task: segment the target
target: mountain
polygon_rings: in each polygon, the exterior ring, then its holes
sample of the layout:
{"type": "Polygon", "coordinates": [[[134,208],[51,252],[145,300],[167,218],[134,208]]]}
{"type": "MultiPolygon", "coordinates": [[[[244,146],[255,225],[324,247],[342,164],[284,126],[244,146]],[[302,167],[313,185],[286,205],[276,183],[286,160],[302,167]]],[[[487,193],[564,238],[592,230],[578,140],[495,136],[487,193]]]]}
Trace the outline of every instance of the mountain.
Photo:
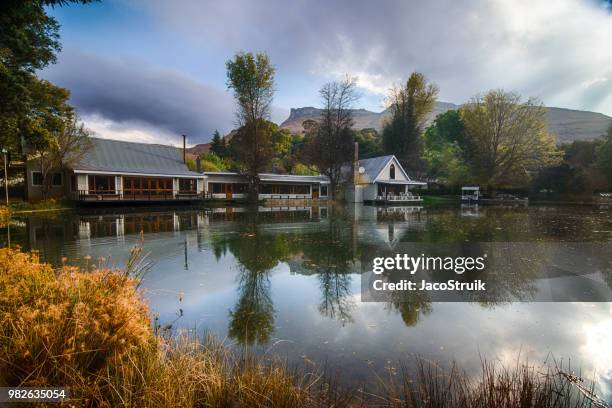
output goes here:
{"type": "MultiPolygon", "coordinates": [[[[605,134],[612,121],[612,117],[607,116],[600,113],[552,107],[546,107],[546,115],[549,131],[556,135],[559,143],[570,142],[577,140],[592,140],[605,134]]],[[[303,133],[302,123],[308,119],[317,120],[320,116],[322,110],[312,107],[305,107],[301,108],[291,108],[289,116],[280,126],[289,130],[294,133],[303,133]]],[[[388,109],[379,113],[361,109],[353,110],[355,124],[354,129],[374,128],[380,131],[383,123],[390,114],[388,109]]],[[[452,109],[457,109],[460,105],[444,102],[438,102],[428,120],[430,123],[437,115],[452,109]]]]}
{"type": "MultiPolygon", "coordinates": [[[[187,149],[187,154],[189,158],[194,159],[202,155],[210,152],[211,142],[197,144],[187,149]]],[[[226,143],[229,143],[236,133],[236,130],[232,130],[231,132],[223,136],[223,139],[225,139],[226,143]]]]}

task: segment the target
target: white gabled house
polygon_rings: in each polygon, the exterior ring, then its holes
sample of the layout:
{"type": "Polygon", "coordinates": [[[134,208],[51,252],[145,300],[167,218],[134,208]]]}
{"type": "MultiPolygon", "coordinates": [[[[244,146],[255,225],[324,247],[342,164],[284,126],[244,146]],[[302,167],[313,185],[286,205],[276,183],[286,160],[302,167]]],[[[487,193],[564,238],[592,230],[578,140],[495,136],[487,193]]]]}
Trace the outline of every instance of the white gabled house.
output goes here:
{"type": "Polygon", "coordinates": [[[411,193],[411,189],[426,187],[428,183],[412,180],[408,175],[394,155],[389,155],[365,159],[361,159],[354,163],[352,181],[347,184],[346,195],[347,201],[359,203],[363,202],[412,201],[422,201],[411,193]]]}

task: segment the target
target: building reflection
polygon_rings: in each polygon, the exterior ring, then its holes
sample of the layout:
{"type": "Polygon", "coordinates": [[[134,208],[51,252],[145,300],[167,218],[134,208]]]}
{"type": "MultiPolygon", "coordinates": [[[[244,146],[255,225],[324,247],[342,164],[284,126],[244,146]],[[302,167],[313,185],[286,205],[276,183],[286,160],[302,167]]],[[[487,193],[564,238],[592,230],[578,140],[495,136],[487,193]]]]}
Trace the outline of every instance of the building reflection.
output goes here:
{"type": "MultiPolygon", "coordinates": [[[[227,255],[235,263],[238,276],[235,284],[236,300],[230,309],[228,331],[231,337],[244,344],[266,343],[274,332],[275,310],[272,294],[272,272],[279,266],[286,267],[293,274],[316,277],[319,298],[313,299],[321,316],[346,324],[351,324],[357,306],[359,275],[371,273],[372,258],[426,249],[429,255],[447,256],[489,253],[491,257],[489,268],[479,274],[458,276],[451,272],[427,276],[431,281],[485,279],[491,283],[491,289],[484,293],[476,293],[466,299],[486,307],[519,299],[530,300],[541,290],[537,283],[543,277],[565,279],[570,272],[552,268],[556,264],[570,265],[570,260],[563,258],[563,248],[527,243],[525,247],[508,245],[490,248],[477,243],[509,242],[530,237],[536,228],[545,237],[566,238],[570,235],[562,223],[543,222],[552,210],[545,207],[529,210],[520,208],[510,211],[494,208],[463,207],[459,209],[426,210],[420,207],[371,207],[359,205],[346,207],[318,206],[262,207],[255,211],[240,207],[126,212],[120,214],[96,213],[68,214],[51,218],[33,216],[17,220],[12,227],[12,239],[27,249],[37,249],[44,260],[60,265],[63,257],[71,255],[77,258],[115,248],[114,258],[120,259],[143,231],[146,247],[158,263],[173,259],[175,269],[163,272],[198,271],[201,265],[194,261],[194,248],[199,252],[209,251],[218,262],[227,255]]],[[[432,299],[422,294],[408,294],[386,300],[388,307],[398,313],[407,326],[415,325],[432,310],[432,299]]],[[[612,284],[612,270],[596,249],[584,250],[567,251],[575,259],[595,259],[580,270],[601,274],[608,287],[612,284]]],[[[583,226],[576,226],[572,233],[587,234],[583,226]]]]}

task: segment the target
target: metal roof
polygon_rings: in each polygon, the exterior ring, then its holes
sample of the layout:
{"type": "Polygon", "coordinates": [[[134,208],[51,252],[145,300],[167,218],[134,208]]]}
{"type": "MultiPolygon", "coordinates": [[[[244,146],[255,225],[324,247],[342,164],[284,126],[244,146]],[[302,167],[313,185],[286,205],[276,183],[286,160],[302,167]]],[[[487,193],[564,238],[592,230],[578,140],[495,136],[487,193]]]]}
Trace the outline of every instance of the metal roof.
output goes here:
{"type": "Polygon", "coordinates": [[[322,183],[328,183],[329,181],[327,177],[318,175],[317,176],[309,175],[303,175],[281,174],[260,173],[259,175],[261,181],[292,182],[322,183]]]}
{"type": "Polygon", "coordinates": [[[130,142],[97,138],[91,138],[92,147],[85,155],[79,164],[72,167],[75,172],[84,172],[88,171],[100,173],[106,172],[116,174],[136,174],[198,177],[203,178],[202,174],[188,170],[182,158],[182,150],[176,147],[164,145],[130,142]]]}
{"type": "Polygon", "coordinates": [[[378,177],[387,164],[394,158],[400,170],[406,177],[407,181],[411,181],[410,178],[394,155],[387,155],[385,156],[380,156],[372,158],[359,160],[359,167],[362,167],[367,178],[367,182],[371,183],[384,180],[377,180],[378,177]]]}
{"type": "MultiPolygon", "coordinates": [[[[299,175],[285,174],[263,173],[259,173],[260,181],[265,182],[290,182],[297,183],[301,182],[306,183],[329,183],[329,179],[325,176],[319,175],[314,176],[312,175],[299,175]]],[[[221,176],[239,176],[247,177],[237,172],[219,172],[209,171],[204,173],[205,175],[210,176],[220,175],[221,176]]]]}
{"type": "Polygon", "coordinates": [[[359,159],[359,167],[363,167],[365,175],[367,176],[370,183],[374,181],[386,165],[394,156],[392,155],[385,156],[381,156],[367,159],[359,159]]]}
{"type": "Polygon", "coordinates": [[[391,180],[377,179],[376,182],[379,183],[387,184],[408,185],[427,185],[427,183],[426,182],[422,182],[409,180],[391,180]]]}

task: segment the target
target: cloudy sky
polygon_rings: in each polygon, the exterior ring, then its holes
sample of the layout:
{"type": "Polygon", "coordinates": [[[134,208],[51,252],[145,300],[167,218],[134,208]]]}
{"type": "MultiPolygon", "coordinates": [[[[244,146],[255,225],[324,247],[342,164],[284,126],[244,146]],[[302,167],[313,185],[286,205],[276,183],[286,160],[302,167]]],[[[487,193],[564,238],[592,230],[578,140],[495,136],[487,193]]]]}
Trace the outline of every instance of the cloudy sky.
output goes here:
{"type": "Polygon", "coordinates": [[[233,100],[226,88],[225,62],[240,50],[268,52],[277,70],[273,118],[278,124],[287,117],[291,107],[319,106],[318,89],[321,84],[348,74],[358,77],[362,97],[357,106],[376,111],[384,109],[385,96],[391,86],[405,80],[412,70],[419,70],[440,87],[440,100],[459,104],[478,93],[494,88],[501,88],[540,98],[546,105],[594,111],[612,116],[612,0],[432,0],[330,0],[225,0],[221,1],[107,0],[97,4],[57,8],[50,11],[60,22],[63,47],[58,64],[44,70],[40,75],[71,90],[73,103],[88,126],[100,136],[121,139],[178,143],[180,133],[187,133],[191,144],[209,140],[214,129],[226,133],[235,125],[233,100]]]}

